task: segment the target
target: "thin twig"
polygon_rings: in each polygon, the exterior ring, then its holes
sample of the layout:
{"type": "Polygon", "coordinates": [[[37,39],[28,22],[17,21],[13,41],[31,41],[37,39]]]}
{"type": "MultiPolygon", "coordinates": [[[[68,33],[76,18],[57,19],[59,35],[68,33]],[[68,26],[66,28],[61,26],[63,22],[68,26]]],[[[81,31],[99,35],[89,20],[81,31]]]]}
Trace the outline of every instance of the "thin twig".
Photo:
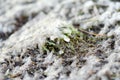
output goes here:
{"type": "Polygon", "coordinates": [[[78,31],[83,32],[83,33],[95,36],[99,36],[103,37],[107,35],[102,35],[94,33],[89,32],[82,29],[78,29],[78,31]]]}

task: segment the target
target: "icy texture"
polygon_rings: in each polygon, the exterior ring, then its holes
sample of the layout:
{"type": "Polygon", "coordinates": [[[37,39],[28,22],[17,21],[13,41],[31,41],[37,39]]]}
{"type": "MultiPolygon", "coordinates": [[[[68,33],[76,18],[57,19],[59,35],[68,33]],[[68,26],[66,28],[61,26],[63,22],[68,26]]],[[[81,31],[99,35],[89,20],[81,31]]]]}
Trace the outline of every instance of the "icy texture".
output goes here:
{"type": "MultiPolygon", "coordinates": [[[[5,80],[9,79],[16,80],[120,80],[120,2],[116,0],[0,0],[0,80],[5,80]],[[50,37],[53,41],[56,38],[63,38],[69,43],[70,39],[61,33],[60,28],[66,26],[67,28],[69,24],[73,25],[78,28],[79,27],[84,29],[92,33],[96,33],[101,35],[110,36],[114,36],[111,38],[109,38],[100,42],[101,44],[96,47],[93,51],[90,51],[88,55],[82,58],[83,62],[85,59],[85,63],[81,64],[81,58],[76,55],[71,58],[67,58],[69,57],[63,58],[58,56],[52,53],[53,52],[43,54],[42,49],[43,44],[46,42],[46,38],[50,37]]],[[[65,32],[70,32],[69,29],[66,29],[65,32]]]]}

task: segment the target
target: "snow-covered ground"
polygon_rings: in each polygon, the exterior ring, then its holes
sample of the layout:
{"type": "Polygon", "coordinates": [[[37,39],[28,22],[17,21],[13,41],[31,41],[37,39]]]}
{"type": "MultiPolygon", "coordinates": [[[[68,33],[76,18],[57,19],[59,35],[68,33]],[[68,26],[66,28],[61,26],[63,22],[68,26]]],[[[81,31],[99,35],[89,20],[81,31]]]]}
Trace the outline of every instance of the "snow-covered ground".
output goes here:
{"type": "MultiPolygon", "coordinates": [[[[120,0],[0,0],[0,80],[120,80],[120,0]],[[55,54],[51,50],[51,52],[44,53],[42,50],[43,45],[46,43],[46,39],[49,38],[53,40],[56,38],[64,38],[65,41],[70,42],[70,39],[61,32],[60,28],[65,27],[65,31],[70,32],[69,25],[73,25],[77,29],[83,29],[89,33],[107,36],[108,38],[102,40],[97,44],[95,48],[90,50],[85,56],[79,56],[75,55],[71,57],[61,57],[55,54]]],[[[79,52],[76,49],[75,53],[79,52]]],[[[81,47],[78,48],[81,49],[81,47]]],[[[62,53],[67,54],[68,53],[62,53]]]]}

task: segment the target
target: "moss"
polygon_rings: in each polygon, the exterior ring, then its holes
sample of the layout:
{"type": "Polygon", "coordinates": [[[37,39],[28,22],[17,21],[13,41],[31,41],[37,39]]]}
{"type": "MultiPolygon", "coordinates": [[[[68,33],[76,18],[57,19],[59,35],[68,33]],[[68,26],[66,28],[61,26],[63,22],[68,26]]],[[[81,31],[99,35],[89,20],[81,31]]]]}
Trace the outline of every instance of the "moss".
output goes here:
{"type": "Polygon", "coordinates": [[[106,38],[102,37],[96,37],[92,35],[84,33],[85,32],[81,32],[74,28],[75,27],[69,26],[71,27],[66,28],[68,27],[63,27],[60,29],[63,33],[63,34],[69,38],[70,40],[70,42],[67,42],[63,39],[65,38],[57,38],[54,40],[50,40],[50,38],[47,38],[47,40],[44,46],[43,47],[43,51],[44,53],[48,52],[52,52],[51,51],[56,55],[64,57],[71,57],[75,55],[81,56],[85,56],[89,51],[89,50],[94,49],[97,44],[102,40],[106,38]]]}

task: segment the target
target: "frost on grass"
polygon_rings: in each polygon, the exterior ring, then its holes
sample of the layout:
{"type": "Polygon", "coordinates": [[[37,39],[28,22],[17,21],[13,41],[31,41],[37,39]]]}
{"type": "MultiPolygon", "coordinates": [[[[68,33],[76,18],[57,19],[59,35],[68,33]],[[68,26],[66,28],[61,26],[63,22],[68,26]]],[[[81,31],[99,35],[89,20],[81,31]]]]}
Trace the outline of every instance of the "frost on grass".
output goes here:
{"type": "Polygon", "coordinates": [[[4,78],[12,79],[19,78],[25,79],[27,78],[31,78],[37,79],[35,78],[41,77],[41,79],[47,79],[47,78],[52,80],[52,79],[56,78],[57,75],[60,74],[64,73],[68,77],[71,71],[71,69],[69,70],[65,70],[66,66],[70,65],[72,66],[76,66],[76,63],[78,63],[77,66],[82,67],[82,65],[87,61],[82,58],[89,52],[94,49],[97,43],[98,39],[96,36],[89,34],[87,34],[74,28],[71,24],[69,24],[66,22],[59,19],[56,19],[55,16],[51,15],[49,15],[49,16],[42,20],[38,20],[37,18],[37,22],[33,23],[33,28],[32,26],[27,24],[20,29],[20,30],[15,33],[8,39],[4,43],[4,45],[1,50],[0,58],[2,73],[4,74],[4,78]],[[80,62],[77,61],[81,56],[81,58],[80,62]],[[78,57],[76,60],[73,58],[78,57]],[[22,33],[18,36],[16,36],[20,33],[22,33]],[[71,60],[67,59],[70,58],[71,58],[71,60]],[[25,75],[25,76],[23,75],[24,73],[25,75]],[[43,71],[40,70],[42,69],[43,71]],[[52,75],[51,73],[52,70],[52,75]]]}
{"type": "Polygon", "coordinates": [[[0,38],[3,38],[0,41],[0,79],[3,80],[31,80],[29,79],[36,80],[115,80],[120,79],[120,54],[119,56],[120,48],[120,35],[119,37],[120,31],[120,4],[119,0],[35,0],[1,0],[0,11],[0,38]],[[104,38],[96,37],[94,34],[95,33],[109,36],[109,38],[104,38]],[[38,15],[33,19],[31,18],[34,13],[38,15]],[[28,20],[23,21],[23,17],[27,17],[28,20]],[[50,17],[50,13],[57,17],[50,17]],[[71,24],[79,30],[73,29],[71,24]],[[85,31],[80,29],[79,28],[87,29],[85,31]],[[6,33],[10,33],[10,35],[6,35],[6,33]],[[111,35],[115,35],[114,36],[110,38],[111,35]],[[17,28],[17,26],[21,28],[17,28]],[[15,34],[14,32],[15,29],[15,34]]]}
{"type": "MultiPolygon", "coordinates": [[[[24,31],[21,35],[23,36],[21,37],[19,36],[15,38],[14,36],[16,36],[19,32],[13,35],[8,39],[10,40],[6,40],[10,43],[8,44],[6,43],[4,47],[1,50],[1,54],[0,54],[1,56],[0,61],[2,66],[1,69],[2,67],[2,72],[4,75],[4,79],[9,78],[7,79],[11,78],[15,78],[19,76],[21,76],[22,71],[27,70],[25,69],[29,69],[28,72],[30,73],[32,69],[32,68],[28,66],[31,65],[32,65],[33,61],[32,62],[31,57],[30,57],[25,54],[29,52],[24,53],[24,52],[21,54],[22,51],[17,51],[20,50],[23,46],[25,50],[26,49],[31,46],[35,46],[34,45],[33,43],[40,44],[39,45],[39,49],[40,47],[40,45],[44,43],[45,42],[40,41],[42,40],[44,41],[47,36],[55,36],[53,37],[59,36],[60,32],[58,32],[57,27],[59,27],[61,25],[62,21],[60,23],[60,20],[55,19],[55,25],[53,25],[54,24],[52,20],[51,21],[51,26],[48,21],[48,24],[47,24],[47,20],[49,21],[49,19],[45,19],[45,20],[43,20],[40,24],[43,23],[43,25],[39,25],[39,24],[35,26],[34,27],[30,27],[29,30],[24,31]],[[55,31],[54,32],[56,33],[52,33],[53,27],[55,31]],[[25,43],[26,43],[26,45],[22,44],[25,43]],[[39,42],[37,41],[35,40],[39,40],[39,42]],[[34,32],[31,34],[29,33],[34,32]],[[47,30],[48,34],[46,32],[47,30]],[[19,39],[19,40],[16,39],[20,38],[19,39]],[[43,22],[45,21],[45,23],[43,22]],[[48,25],[49,24],[49,28],[48,25]],[[24,37],[23,35],[24,33],[24,37]],[[34,42],[32,43],[30,42],[34,42]],[[56,25],[57,24],[59,25],[56,25]],[[9,47],[10,46],[12,47],[9,47]],[[22,57],[23,56],[25,57],[22,57]],[[10,70],[11,69],[13,70],[10,70]]],[[[26,79],[27,74],[23,77],[26,79]]],[[[23,27],[23,28],[27,28],[25,27],[27,26],[23,27]]]]}
{"type": "Polygon", "coordinates": [[[71,25],[62,25],[64,26],[59,28],[63,35],[64,36],[56,38],[53,40],[49,38],[51,37],[48,37],[46,42],[45,43],[43,47],[43,52],[45,53],[52,52],[56,55],[61,56],[65,58],[65,57],[70,58],[74,56],[75,56],[79,57],[84,56],[89,52],[90,52],[90,51],[95,49],[96,45],[100,44],[98,43],[103,39],[107,39],[104,37],[97,36],[87,33],[85,33],[81,31],[79,31],[76,29],[71,25]]]}

